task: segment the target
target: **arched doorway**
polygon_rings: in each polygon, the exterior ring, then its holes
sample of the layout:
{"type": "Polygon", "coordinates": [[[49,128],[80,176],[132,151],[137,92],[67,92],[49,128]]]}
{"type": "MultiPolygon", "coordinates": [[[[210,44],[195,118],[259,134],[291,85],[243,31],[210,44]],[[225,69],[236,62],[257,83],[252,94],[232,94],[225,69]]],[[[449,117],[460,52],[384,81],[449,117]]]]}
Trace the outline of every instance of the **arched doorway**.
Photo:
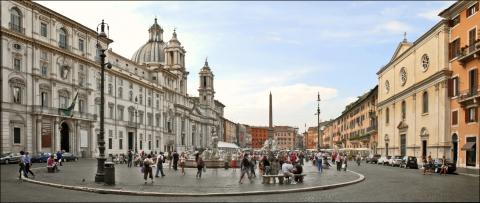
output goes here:
{"type": "Polygon", "coordinates": [[[455,132],[452,136],[452,152],[453,162],[456,163],[457,161],[458,145],[458,137],[456,133],[455,132]]]}
{"type": "Polygon", "coordinates": [[[61,124],[60,137],[61,150],[66,150],[64,151],[69,152],[70,150],[69,145],[70,141],[69,132],[69,126],[64,122],[61,124]]]}

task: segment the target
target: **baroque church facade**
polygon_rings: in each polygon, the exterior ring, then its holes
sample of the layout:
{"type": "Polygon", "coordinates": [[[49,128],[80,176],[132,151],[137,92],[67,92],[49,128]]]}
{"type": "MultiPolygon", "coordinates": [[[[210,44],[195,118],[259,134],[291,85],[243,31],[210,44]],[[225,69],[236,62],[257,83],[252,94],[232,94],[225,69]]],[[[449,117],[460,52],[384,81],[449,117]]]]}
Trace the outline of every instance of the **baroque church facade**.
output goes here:
{"type": "MultiPolygon", "coordinates": [[[[100,65],[96,46],[97,40],[95,31],[39,4],[31,1],[1,1],[1,37],[2,41],[1,100],[0,153],[26,151],[35,152],[54,152],[63,150],[85,157],[95,157],[98,153],[97,136],[99,132],[100,86],[100,65]],[[66,114],[63,110],[73,105],[73,114],[66,114]]],[[[118,154],[125,153],[129,150],[150,152],[171,151],[185,151],[208,147],[213,134],[222,135],[224,131],[224,105],[214,98],[214,76],[206,60],[197,77],[199,77],[198,97],[190,96],[187,92],[188,71],[185,66],[186,52],[174,31],[170,40],[164,41],[164,31],[155,18],[154,24],[148,30],[149,40],[135,52],[129,60],[110,49],[106,50],[107,60],[113,67],[105,70],[105,104],[104,109],[106,154],[118,154]]],[[[112,40],[97,42],[103,47],[112,40]]]]}

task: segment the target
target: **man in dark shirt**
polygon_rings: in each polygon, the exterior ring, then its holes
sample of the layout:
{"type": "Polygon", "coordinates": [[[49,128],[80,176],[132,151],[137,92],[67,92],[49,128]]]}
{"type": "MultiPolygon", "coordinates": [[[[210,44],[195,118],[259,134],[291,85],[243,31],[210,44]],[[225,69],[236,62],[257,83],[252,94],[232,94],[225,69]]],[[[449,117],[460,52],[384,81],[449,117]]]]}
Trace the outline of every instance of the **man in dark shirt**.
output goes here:
{"type": "Polygon", "coordinates": [[[176,170],[177,170],[177,166],[179,158],[179,154],[175,151],[174,151],[172,156],[173,158],[173,169],[176,170]]]}
{"type": "Polygon", "coordinates": [[[129,150],[128,153],[127,161],[128,163],[127,162],[128,165],[126,166],[131,167],[132,166],[133,156],[133,154],[131,150],[129,150]]]}

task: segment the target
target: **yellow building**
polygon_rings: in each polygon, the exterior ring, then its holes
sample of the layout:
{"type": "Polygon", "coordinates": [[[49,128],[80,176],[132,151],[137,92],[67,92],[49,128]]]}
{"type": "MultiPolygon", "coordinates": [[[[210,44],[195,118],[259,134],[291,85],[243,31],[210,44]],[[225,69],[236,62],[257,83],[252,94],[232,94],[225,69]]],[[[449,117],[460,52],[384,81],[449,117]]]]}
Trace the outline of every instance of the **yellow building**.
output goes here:
{"type": "Polygon", "coordinates": [[[448,68],[448,22],[444,20],[438,23],[413,43],[408,42],[405,38],[399,45],[390,61],[377,72],[379,82],[378,89],[378,116],[379,120],[378,139],[378,153],[385,155],[402,155],[415,156],[419,158],[430,155],[434,158],[441,158],[444,154],[447,158],[451,157],[450,148],[451,139],[449,135],[450,110],[449,99],[447,95],[447,81],[451,74],[448,68]]]}

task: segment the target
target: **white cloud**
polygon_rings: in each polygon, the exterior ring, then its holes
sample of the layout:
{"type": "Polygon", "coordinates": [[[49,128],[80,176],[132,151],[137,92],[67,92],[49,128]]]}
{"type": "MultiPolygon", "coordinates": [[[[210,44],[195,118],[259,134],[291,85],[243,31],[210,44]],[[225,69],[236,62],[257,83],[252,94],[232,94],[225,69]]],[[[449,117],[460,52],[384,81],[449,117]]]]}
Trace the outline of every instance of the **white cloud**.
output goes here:
{"type": "Polygon", "coordinates": [[[381,24],[378,28],[378,29],[394,33],[400,33],[407,32],[411,30],[410,26],[402,22],[395,20],[391,20],[381,24]]]}
{"type": "Polygon", "coordinates": [[[438,21],[442,18],[437,15],[445,8],[438,8],[440,9],[427,10],[417,14],[420,17],[430,20],[434,21],[438,21]]]}

